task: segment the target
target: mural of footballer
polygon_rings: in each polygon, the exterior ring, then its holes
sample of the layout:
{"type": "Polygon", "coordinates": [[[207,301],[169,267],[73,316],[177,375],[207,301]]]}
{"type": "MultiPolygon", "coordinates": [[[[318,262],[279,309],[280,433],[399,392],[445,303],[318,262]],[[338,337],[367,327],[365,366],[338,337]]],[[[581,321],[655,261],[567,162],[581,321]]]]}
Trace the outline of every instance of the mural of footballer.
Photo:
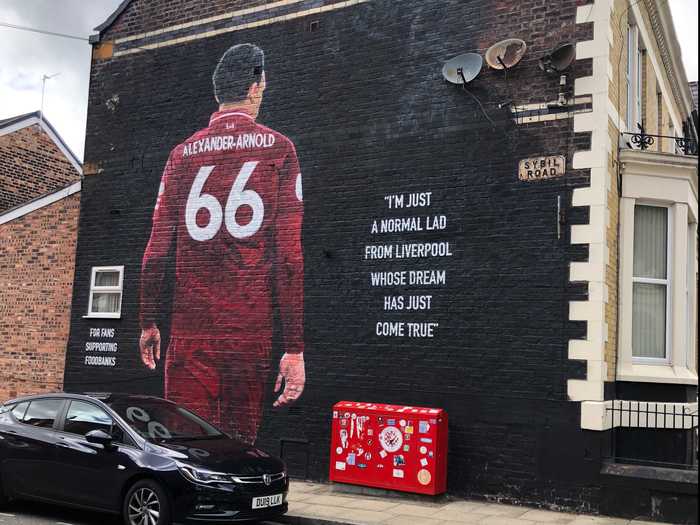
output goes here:
{"type": "Polygon", "coordinates": [[[173,149],[165,167],[153,216],[151,236],[143,257],[141,280],[141,335],[139,344],[142,362],[152,370],[161,356],[161,336],[156,322],[166,310],[163,294],[168,266],[176,265],[170,341],[165,362],[165,397],[185,406],[248,443],[254,443],[262,416],[265,387],[269,378],[274,306],[278,308],[284,348],[275,385],[275,408],[295,402],[303,392],[305,381],[303,326],[303,258],[301,240],[303,212],[301,178],[295,147],[287,137],[256,122],[266,84],[263,50],[252,44],[239,44],[226,50],[213,73],[214,94],[219,106],[207,126],[173,149]]]}

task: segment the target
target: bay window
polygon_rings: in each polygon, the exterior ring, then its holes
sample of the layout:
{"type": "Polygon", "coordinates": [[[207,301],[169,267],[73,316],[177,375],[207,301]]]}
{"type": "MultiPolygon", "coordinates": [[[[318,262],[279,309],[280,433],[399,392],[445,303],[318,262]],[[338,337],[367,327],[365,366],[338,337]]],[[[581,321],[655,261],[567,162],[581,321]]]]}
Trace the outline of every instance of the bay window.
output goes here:
{"type": "Polygon", "coordinates": [[[697,336],[697,293],[696,288],[698,267],[697,246],[698,204],[697,162],[694,158],[665,153],[624,149],[619,153],[622,166],[622,192],[620,200],[619,293],[617,380],[627,381],[692,384],[697,382],[696,344],[697,336]]]}

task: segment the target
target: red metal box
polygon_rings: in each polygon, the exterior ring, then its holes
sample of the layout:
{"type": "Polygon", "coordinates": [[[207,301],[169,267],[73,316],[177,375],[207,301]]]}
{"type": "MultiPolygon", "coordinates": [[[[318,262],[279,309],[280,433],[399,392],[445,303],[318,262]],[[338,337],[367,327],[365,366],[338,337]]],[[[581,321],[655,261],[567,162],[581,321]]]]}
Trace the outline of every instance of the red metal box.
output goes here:
{"type": "Polygon", "coordinates": [[[409,492],[432,495],[444,493],[446,489],[448,428],[448,416],[442,409],[342,401],[333,406],[330,464],[330,481],[409,492]]]}

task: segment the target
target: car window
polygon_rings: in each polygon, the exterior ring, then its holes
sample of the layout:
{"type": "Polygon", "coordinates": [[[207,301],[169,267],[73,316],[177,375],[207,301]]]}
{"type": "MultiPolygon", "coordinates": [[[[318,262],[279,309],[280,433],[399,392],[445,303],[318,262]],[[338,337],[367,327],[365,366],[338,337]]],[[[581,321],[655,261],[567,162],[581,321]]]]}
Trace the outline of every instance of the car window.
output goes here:
{"type": "Polygon", "coordinates": [[[188,439],[209,438],[218,438],[224,436],[221,432],[201,418],[176,404],[163,400],[153,399],[127,400],[110,403],[110,407],[128,423],[130,427],[143,437],[150,440],[188,439]]]}
{"type": "Polygon", "coordinates": [[[17,420],[22,421],[26,411],[29,404],[29,402],[24,402],[17,405],[16,404],[12,410],[13,415],[17,420]]]}
{"type": "Polygon", "coordinates": [[[112,428],[112,435],[114,442],[135,447],[137,446],[133,439],[118,425],[114,424],[112,428]]]}
{"type": "Polygon", "coordinates": [[[73,400],[70,404],[63,427],[63,431],[75,434],[84,435],[93,430],[101,430],[108,434],[111,433],[113,422],[112,418],[102,409],[91,403],[73,400]]]}
{"type": "Polygon", "coordinates": [[[132,438],[117,424],[113,421],[112,417],[99,407],[88,402],[72,400],[66,415],[63,428],[63,431],[83,436],[93,430],[101,430],[112,436],[114,442],[131,446],[136,446],[132,438]]]}
{"type": "Polygon", "coordinates": [[[45,428],[49,428],[53,427],[54,422],[63,404],[63,399],[35,399],[30,402],[27,410],[22,420],[23,423],[37,427],[45,428]]]}
{"type": "Polygon", "coordinates": [[[8,404],[0,406],[0,414],[3,414],[9,412],[13,410],[15,406],[14,404],[8,404]]]}

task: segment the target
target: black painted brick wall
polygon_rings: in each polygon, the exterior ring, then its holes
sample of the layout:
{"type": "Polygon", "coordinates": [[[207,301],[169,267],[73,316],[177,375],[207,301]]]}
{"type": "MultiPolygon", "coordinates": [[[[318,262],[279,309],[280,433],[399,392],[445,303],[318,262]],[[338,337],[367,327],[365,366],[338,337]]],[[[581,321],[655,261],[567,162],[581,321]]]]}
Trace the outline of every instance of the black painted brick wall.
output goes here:
{"type": "MultiPolygon", "coordinates": [[[[211,73],[220,55],[233,43],[256,42],[266,50],[268,85],[260,121],[290,137],[296,144],[304,177],[305,328],[307,384],[303,400],[291,410],[267,410],[259,444],[274,451],[285,436],[309,439],[311,479],[327,479],[330,406],[344,399],[446,407],[450,417],[449,490],[454,493],[595,510],[600,447],[595,434],[580,432],[579,404],[567,400],[566,379],[586,377],[584,365],[567,359],[567,341],[585,337],[585,324],[568,322],[568,302],[586,299],[586,286],[568,283],[569,263],[587,259],[587,248],[569,245],[570,224],[588,222],[588,210],[570,207],[573,188],[588,186],[588,172],[571,168],[573,152],[590,147],[590,136],[573,133],[573,119],[516,126],[498,104],[510,98],[519,105],[556,99],[559,78],[545,76],[537,67],[537,58],[557,44],[591,39],[592,25],[575,26],[575,0],[505,2],[450,0],[378,0],[318,16],[319,28],[311,33],[308,18],[93,63],[85,161],[100,165],[102,172],[84,181],[66,387],[72,390],[111,390],[162,393],[162,371],[148,372],[138,362],[138,299],[140,265],[162,170],[170,150],[205,124],[216,107],[211,92],[211,73]],[[448,214],[448,230],[436,238],[451,241],[455,257],[416,265],[447,269],[449,285],[435,292],[436,306],[426,317],[441,323],[436,339],[380,339],[372,333],[376,320],[402,319],[402,315],[381,313],[382,290],[369,287],[370,269],[395,269],[401,265],[363,261],[364,245],[379,240],[368,233],[372,219],[389,216],[384,207],[384,194],[432,190],[438,203],[432,212],[448,214]],[[492,128],[471,97],[441,80],[442,61],[462,52],[483,50],[501,37],[522,37],[530,45],[526,57],[507,77],[486,67],[470,87],[497,125],[492,128]],[[125,264],[123,317],[116,321],[85,320],[91,266],[125,264]],[[87,368],[82,363],[89,327],[115,326],[120,349],[116,369],[87,368]],[[518,160],[529,156],[566,154],[566,177],[528,184],[517,179],[518,160]],[[568,222],[557,239],[556,197],[563,198],[568,222]],[[104,103],[119,94],[116,110],[104,103]]],[[[571,79],[590,74],[591,61],[579,61],[570,70],[571,79]]],[[[150,15],[148,30],[173,22],[150,15]]],[[[393,241],[422,238],[414,234],[381,237],[393,241]]],[[[167,315],[161,325],[167,342],[167,315]]]]}

